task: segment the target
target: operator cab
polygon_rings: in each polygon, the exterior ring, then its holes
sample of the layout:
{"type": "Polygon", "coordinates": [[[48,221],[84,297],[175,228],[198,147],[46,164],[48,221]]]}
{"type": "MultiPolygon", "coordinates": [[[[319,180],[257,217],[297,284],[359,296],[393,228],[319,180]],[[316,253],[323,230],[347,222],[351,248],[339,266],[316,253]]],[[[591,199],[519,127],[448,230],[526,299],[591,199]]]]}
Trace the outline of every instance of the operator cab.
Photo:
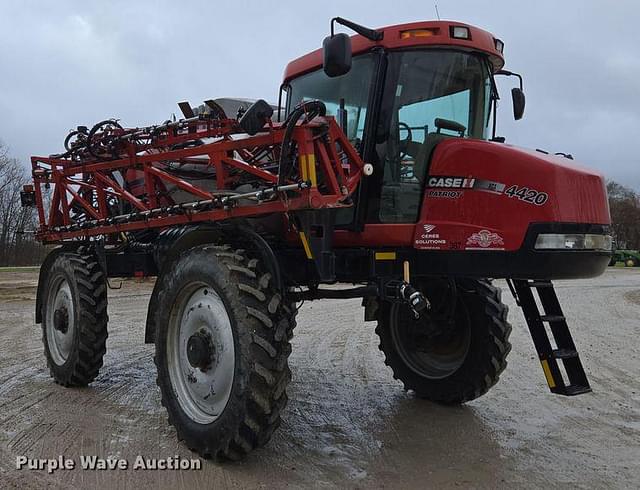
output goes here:
{"type": "Polygon", "coordinates": [[[451,38],[454,32],[446,22],[437,22],[403,31],[391,27],[379,32],[378,42],[369,42],[369,49],[359,50],[367,41],[361,36],[352,37],[355,52],[352,60],[333,45],[327,55],[327,43],[335,39],[344,45],[345,34],[325,39],[325,70],[318,66],[312,71],[289,77],[306,60],[311,65],[314,53],[295,61],[288,67],[284,85],[287,95],[287,112],[302,102],[316,99],[325,102],[328,115],[335,117],[352,143],[361,154],[364,160],[373,164],[375,170],[362,191],[357,211],[353,208],[342,210],[337,217],[337,226],[352,224],[359,213],[365,223],[415,223],[418,219],[430,162],[437,144],[447,138],[490,139],[489,121],[496,94],[493,74],[502,68],[503,60],[496,47],[502,43],[490,37],[487,50],[470,48],[472,36],[476,45],[488,40],[481,37],[490,35],[484,31],[459,26],[470,39],[451,38]],[[335,76],[335,66],[327,70],[327,56],[338,57],[342,73],[335,76]],[[436,37],[442,37],[442,42],[434,42],[436,37]],[[345,67],[345,57],[350,65],[345,67]]]}

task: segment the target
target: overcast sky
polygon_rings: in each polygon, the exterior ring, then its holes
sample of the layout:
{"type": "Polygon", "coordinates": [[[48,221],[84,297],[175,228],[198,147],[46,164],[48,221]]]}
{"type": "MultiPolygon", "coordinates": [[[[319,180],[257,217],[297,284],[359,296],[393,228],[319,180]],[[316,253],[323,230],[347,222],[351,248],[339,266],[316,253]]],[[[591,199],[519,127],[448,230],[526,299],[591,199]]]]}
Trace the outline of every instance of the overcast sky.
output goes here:
{"type": "MultiPolygon", "coordinates": [[[[320,46],[329,29],[329,18],[339,15],[372,27],[436,18],[433,0],[400,2],[328,0],[316,2],[290,1],[266,2],[154,1],[0,1],[0,138],[15,156],[26,162],[30,154],[45,155],[62,150],[62,141],[70,128],[110,117],[120,117],[126,125],[141,125],[164,121],[176,109],[176,101],[189,100],[194,106],[205,99],[227,96],[275,100],[286,62],[320,46]]],[[[607,176],[640,190],[640,15],[640,1],[469,1],[437,0],[440,18],[463,21],[488,30],[505,41],[506,68],[524,74],[527,105],[523,121],[512,121],[508,82],[501,82],[503,101],[498,121],[498,133],[515,145],[572,153],[578,161],[601,170],[607,176]]]]}

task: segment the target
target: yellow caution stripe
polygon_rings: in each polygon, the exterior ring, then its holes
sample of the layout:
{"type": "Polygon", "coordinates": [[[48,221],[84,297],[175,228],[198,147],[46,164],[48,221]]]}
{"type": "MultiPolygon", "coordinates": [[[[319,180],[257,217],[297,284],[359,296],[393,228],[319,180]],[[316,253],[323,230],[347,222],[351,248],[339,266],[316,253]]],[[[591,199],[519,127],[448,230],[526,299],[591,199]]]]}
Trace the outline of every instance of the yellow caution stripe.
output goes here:
{"type": "Polygon", "coordinates": [[[315,158],[315,154],[309,154],[307,157],[307,163],[309,170],[309,177],[311,181],[313,187],[317,187],[316,165],[315,158]]]}
{"type": "Polygon", "coordinates": [[[556,387],[556,384],[552,374],[550,368],[548,361],[545,359],[541,359],[541,363],[545,377],[549,387],[551,389],[556,387]]]}
{"type": "Polygon", "coordinates": [[[300,156],[300,167],[303,180],[311,182],[312,187],[317,187],[317,180],[315,158],[315,154],[304,154],[300,156]]]}
{"type": "Polygon", "coordinates": [[[307,238],[304,232],[300,231],[299,234],[300,238],[302,242],[305,253],[308,259],[313,259],[313,255],[307,238]]]}
{"type": "Polygon", "coordinates": [[[299,164],[302,176],[303,181],[305,181],[309,180],[308,173],[308,171],[306,163],[306,156],[307,155],[303,154],[299,156],[299,164]]]}
{"type": "Polygon", "coordinates": [[[375,255],[375,260],[396,260],[396,252],[376,252],[375,255]]]}

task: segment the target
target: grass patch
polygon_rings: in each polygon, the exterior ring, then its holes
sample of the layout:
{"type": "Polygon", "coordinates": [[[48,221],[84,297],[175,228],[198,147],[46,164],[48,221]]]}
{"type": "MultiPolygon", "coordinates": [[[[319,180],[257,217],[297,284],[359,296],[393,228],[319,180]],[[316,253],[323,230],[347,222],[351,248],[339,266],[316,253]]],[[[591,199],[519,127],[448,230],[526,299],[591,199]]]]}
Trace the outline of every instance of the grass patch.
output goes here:
{"type": "Polygon", "coordinates": [[[38,271],[40,267],[38,266],[26,266],[22,267],[0,267],[0,273],[5,272],[34,272],[38,271]]]}

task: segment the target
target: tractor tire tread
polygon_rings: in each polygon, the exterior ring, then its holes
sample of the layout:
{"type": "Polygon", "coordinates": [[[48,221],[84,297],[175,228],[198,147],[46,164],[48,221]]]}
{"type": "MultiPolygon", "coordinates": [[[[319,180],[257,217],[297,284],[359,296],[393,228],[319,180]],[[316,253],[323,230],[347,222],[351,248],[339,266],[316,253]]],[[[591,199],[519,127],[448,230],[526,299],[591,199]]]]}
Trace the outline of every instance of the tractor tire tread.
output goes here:
{"type": "MultiPolygon", "coordinates": [[[[204,458],[212,457],[219,460],[242,460],[250,451],[267,443],[280,422],[281,413],[286,406],[286,388],[291,378],[287,360],[291,350],[289,338],[280,334],[280,325],[285,325],[287,330],[293,329],[294,316],[287,308],[279,307],[274,311],[268,307],[279,294],[260,274],[260,261],[247,255],[246,250],[227,246],[202,245],[185,251],[169,269],[165,277],[165,287],[169,284],[183,260],[208,260],[211,256],[215,257],[222,275],[220,282],[230,312],[236,319],[237,336],[244,338],[249,344],[250,360],[245,367],[241,364],[234,374],[247,382],[243,394],[238,395],[239,410],[222,414],[224,425],[217,438],[195,437],[172,412],[168,398],[172,390],[169,381],[161,378],[162,370],[158,352],[154,358],[159,372],[157,382],[161,389],[162,404],[168,409],[169,423],[175,427],[179,438],[192,450],[204,458]]],[[[166,292],[160,292],[160,301],[166,301],[166,292]]]]}
{"type": "Polygon", "coordinates": [[[48,351],[46,334],[45,315],[43,310],[42,334],[50,374],[56,383],[66,387],[81,387],[86,386],[96,378],[103,363],[108,335],[107,327],[108,323],[106,277],[94,255],[85,248],[81,248],[76,252],[66,252],[60,255],[53,264],[52,269],[58,261],[70,274],[77,287],[76,299],[78,336],[77,345],[71,353],[70,363],[62,367],[55,364],[48,351]]]}
{"type": "Polygon", "coordinates": [[[475,319],[481,317],[484,324],[479,327],[485,329],[484,352],[476,362],[470,375],[462,379],[452,379],[446,383],[416,382],[414,376],[406,376],[408,367],[399,361],[388,351],[394,348],[385,341],[386,318],[379,318],[376,331],[380,339],[379,348],[385,356],[385,364],[391,368],[394,378],[402,382],[406,391],[413,391],[417,397],[448,405],[465,403],[483,395],[498,382],[500,375],[507,367],[507,356],[511,350],[509,339],[512,328],[507,320],[508,308],[501,300],[501,290],[486,280],[465,279],[459,279],[459,285],[469,294],[475,297],[479,304],[477,310],[469,313],[475,319]]]}

